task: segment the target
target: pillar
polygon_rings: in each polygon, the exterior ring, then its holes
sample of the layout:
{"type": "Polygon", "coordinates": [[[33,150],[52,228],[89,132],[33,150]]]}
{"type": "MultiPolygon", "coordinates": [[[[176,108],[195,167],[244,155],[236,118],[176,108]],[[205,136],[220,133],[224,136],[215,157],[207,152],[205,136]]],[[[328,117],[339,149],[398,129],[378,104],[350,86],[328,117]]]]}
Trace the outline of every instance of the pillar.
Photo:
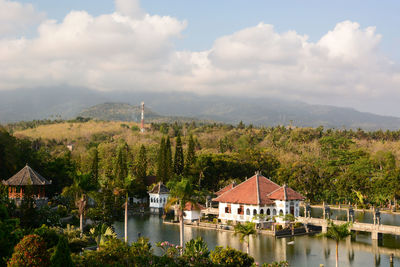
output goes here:
{"type": "Polygon", "coordinates": [[[322,226],[322,233],[327,233],[327,230],[328,228],[326,224],[325,224],[323,225],[322,226]]]}
{"type": "Polygon", "coordinates": [[[378,240],[382,239],[382,233],[377,232],[379,231],[374,231],[372,232],[371,233],[371,239],[374,240],[378,240]]]}

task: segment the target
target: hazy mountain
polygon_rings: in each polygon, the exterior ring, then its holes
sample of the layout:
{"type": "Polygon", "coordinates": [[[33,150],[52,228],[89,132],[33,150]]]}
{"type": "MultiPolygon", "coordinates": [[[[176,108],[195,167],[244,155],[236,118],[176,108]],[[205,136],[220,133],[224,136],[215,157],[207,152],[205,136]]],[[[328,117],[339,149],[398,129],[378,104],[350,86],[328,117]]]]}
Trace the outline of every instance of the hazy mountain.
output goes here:
{"type": "MultiPolygon", "coordinates": [[[[88,112],[93,105],[109,102],[120,102],[127,103],[133,106],[138,106],[142,100],[155,115],[162,116],[172,116],[195,117],[201,119],[212,120],[230,123],[237,123],[242,120],[246,123],[251,123],[255,125],[287,125],[291,123],[296,126],[317,126],[321,125],[332,128],[361,128],[369,130],[374,129],[400,129],[400,118],[361,112],[351,108],[343,108],[319,105],[310,105],[306,103],[267,98],[208,96],[200,96],[188,93],[161,93],[139,92],[100,92],[82,88],[53,88],[37,89],[29,89],[6,91],[0,91],[0,122],[4,123],[16,121],[49,118],[58,114],[63,118],[72,118],[83,112],[88,112]]],[[[128,109],[125,115],[129,117],[132,111],[132,120],[136,120],[138,115],[132,110],[128,109]]]]}
{"type": "MultiPolygon", "coordinates": [[[[77,115],[85,118],[89,118],[101,120],[118,121],[133,121],[140,122],[141,118],[141,107],[125,103],[113,102],[108,102],[106,103],[98,104],[89,108],[85,109],[77,115]]],[[[149,108],[145,106],[145,110],[144,108],[146,122],[168,122],[172,123],[175,121],[183,122],[196,121],[200,121],[200,119],[181,116],[164,116],[154,112],[149,108]]]]}

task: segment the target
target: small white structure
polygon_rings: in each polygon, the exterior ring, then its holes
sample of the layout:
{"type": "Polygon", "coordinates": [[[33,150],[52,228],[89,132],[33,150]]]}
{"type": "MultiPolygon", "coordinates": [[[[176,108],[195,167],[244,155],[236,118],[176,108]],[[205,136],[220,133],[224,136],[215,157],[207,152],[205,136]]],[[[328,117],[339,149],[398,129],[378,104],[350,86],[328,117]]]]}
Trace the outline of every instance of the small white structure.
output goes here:
{"type": "Polygon", "coordinates": [[[183,216],[184,221],[189,221],[191,222],[200,220],[201,216],[201,210],[205,208],[202,205],[198,204],[194,205],[194,204],[188,202],[185,206],[184,213],[184,218],[183,216]]]}
{"type": "Polygon", "coordinates": [[[164,213],[164,208],[166,203],[169,196],[169,189],[161,182],[158,183],[158,184],[154,186],[152,190],[148,192],[149,196],[150,204],[149,203],[150,211],[151,213],[162,214],[164,213]]]}
{"type": "Polygon", "coordinates": [[[257,172],[254,176],[224,192],[215,198],[214,201],[219,202],[219,218],[223,222],[229,221],[238,222],[252,221],[258,223],[269,221],[271,220],[273,216],[291,214],[294,216],[299,216],[299,204],[305,197],[285,185],[284,186],[280,186],[258,173],[257,172]]]}

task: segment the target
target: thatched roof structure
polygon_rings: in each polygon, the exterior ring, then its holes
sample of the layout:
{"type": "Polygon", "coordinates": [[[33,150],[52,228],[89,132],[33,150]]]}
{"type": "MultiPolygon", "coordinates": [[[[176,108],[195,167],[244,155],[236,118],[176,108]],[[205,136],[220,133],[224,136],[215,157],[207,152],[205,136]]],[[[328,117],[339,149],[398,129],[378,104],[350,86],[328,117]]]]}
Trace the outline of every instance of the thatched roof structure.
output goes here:
{"type": "Polygon", "coordinates": [[[27,165],[16,174],[7,180],[2,182],[4,185],[15,186],[37,185],[48,185],[52,183],[51,180],[49,181],[43,177],[27,165]]]}

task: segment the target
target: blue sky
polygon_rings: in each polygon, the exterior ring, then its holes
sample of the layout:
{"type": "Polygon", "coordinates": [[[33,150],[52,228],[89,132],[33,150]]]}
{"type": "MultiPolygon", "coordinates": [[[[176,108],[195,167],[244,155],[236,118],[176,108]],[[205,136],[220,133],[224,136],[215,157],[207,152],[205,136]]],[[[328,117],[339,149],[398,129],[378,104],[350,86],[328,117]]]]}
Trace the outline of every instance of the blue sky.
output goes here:
{"type": "Polygon", "coordinates": [[[190,92],[200,94],[213,94],[239,96],[274,97],[303,101],[308,103],[350,107],[380,114],[400,116],[400,33],[400,1],[340,0],[331,1],[313,0],[251,0],[141,0],[70,0],[66,1],[44,0],[0,0],[0,90],[16,90],[22,88],[75,86],[107,91],[118,90],[190,92]]]}
{"type": "MultiPolygon", "coordinates": [[[[339,22],[346,20],[356,21],[363,27],[376,26],[378,33],[383,35],[381,46],[383,51],[399,62],[400,58],[400,36],[399,32],[400,26],[400,1],[394,0],[381,1],[373,0],[336,0],[332,1],[310,0],[254,0],[250,1],[240,0],[141,0],[141,7],[150,14],[172,16],[188,22],[188,26],[183,32],[183,38],[176,41],[177,49],[200,50],[209,49],[216,38],[229,34],[244,28],[256,25],[260,22],[274,25],[278,32],[293,30],[309,36],[311,41],[316,41],[339,22]]],[[[93,15],[97,15],[114,12],[115,8],[113,0],[62,0],[58,1],[50,0],[24,0],[19,2],[33,3],[36,8],[46,12],[48,17],[61,20],[72,10],[85,10],[93,15]]]]}

